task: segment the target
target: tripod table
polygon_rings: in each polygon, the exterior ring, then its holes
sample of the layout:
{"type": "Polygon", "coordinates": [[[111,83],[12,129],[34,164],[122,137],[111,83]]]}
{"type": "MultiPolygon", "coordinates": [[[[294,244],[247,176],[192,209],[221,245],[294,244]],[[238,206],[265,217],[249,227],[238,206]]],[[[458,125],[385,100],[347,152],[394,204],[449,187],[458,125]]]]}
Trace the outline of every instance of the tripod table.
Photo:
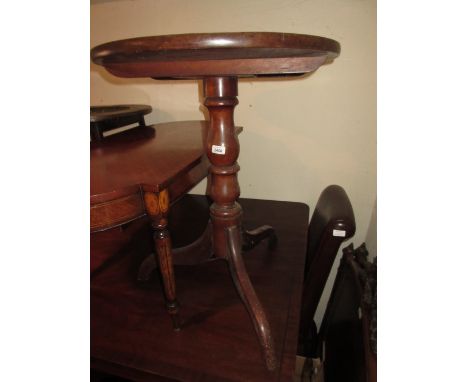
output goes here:
{"type": "MultiPolygon", "coordinates": [[[[214,254],[228,262],[233,280],[253,322],[268,369],[273,371],[278,365],[268,319],[251,283],[243,262],[241,243],[241,223],[242,209],[236,201],[241,194],[236,174],[240,168],[237,162],[240,148],[235,129],[233,114],[238,101],[238,77],[299,75],[312,72],[337,57],[340,51],[340,44],[333,40],[316,36],[297,34],[265,32],[234,33],[214,33],[170,35],[135,38],[105,43],[92,49],[91,55],[94,62],[103,66],[111,73],[120,77],[148,77],[156,79],[192,78],[203,80],[204,104],[209,111],[210,119],[205,149],[210,165],[211,184],[209,194],[214,202],[210,208],[214,254]]],[[[170,308],[177,314],[177,304],[174,295],[170,308]]]]}

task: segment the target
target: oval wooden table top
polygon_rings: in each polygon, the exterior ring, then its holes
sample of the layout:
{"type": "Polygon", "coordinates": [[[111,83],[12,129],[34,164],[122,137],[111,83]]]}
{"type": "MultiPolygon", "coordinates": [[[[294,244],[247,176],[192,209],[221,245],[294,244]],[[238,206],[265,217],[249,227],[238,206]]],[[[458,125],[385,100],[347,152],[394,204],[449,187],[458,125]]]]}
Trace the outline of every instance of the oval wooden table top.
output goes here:
{"type": "Polygon", "coordinates": [[[340,52],[340,45],[337,41],[323,37],[300,34],[269,32],[237,32],[235,33],[218,33],[184,34],[142,37],[122,40],[102,44],[92,49],[91,58],[96,64],[103,65],[108,71],[117,76],[124,77],[183,78],[199,78],[209,76],[244,76],[301,74],[314,71],[323,64],[337,57],[340,52]]]}
{"type": "Polygon", "coordinates": [[[148,191],[158,192],[165,188],[174,180],[199,164],[205,155],[204,141],[208,127],[208,122],[202,121],[186,121],[165,123],[144,127],[139,127],[110,136],[101,142],[91,142],[90,156],[91,183],[91,203],[101,203],[126,194],[137,192],[140,187],[144,187],[148,191]]]}

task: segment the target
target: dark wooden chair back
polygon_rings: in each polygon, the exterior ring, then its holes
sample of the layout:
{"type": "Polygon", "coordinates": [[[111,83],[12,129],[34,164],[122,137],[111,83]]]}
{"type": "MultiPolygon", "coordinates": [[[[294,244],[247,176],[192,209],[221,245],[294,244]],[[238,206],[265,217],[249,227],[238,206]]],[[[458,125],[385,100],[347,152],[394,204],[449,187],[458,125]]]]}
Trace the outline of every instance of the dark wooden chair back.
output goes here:
{"type": "Polygon", "coordinates": [[[313,318],[331,269],[342,242],[352,237],[355,232],[355,219],[351,203],[344,189],[337,185],[330,185],[322,191],[309,224],[308,237],[308,245],[304,277],[302,305],[298,355],[315,356],[317,331],[313,318]]]}

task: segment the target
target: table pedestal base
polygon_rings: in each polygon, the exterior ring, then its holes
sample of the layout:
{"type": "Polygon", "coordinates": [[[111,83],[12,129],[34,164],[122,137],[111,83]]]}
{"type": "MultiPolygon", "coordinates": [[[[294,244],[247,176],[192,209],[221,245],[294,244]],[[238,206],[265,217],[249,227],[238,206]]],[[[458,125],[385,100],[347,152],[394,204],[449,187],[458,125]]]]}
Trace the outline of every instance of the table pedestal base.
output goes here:
{"type": "Polygon", "coordinates": [[[204,103],[210,114],[210,126],[206,142],[206,154],[211,164],[210,171],[210,185],[209,194],[213,202],[210,208],[210,215],[213,228],[213,245],[215,257],[227,260],[232,278],[239,294],[249,314],[257,334],[268,370],[274,370],[278,364],[274,348],[274,343],[270,327],[263,308],[253,288],[245,268],[242,256],[241,222],[242,208],[236,201],[240,195],[240,189],[236,174],[240,169],[237,160],[240,149],[238,138],[235,129],[233,114],[235,107],[238,103],[237,96],[237,77],[207,77],[203,79],[204,103]]]}
{"type": "MultiPolygon", "coordinates": [[[[246,271],[242,257],[242,248],[252,249],[264,239],[269,239],[268,246],[270,250],[276,246],[277,240],[273,227],[265,225],[252,230],[240,233],[237,226],[228,227],[225,232],[228,245],[227,256],[230,272],[237,290],[251,317],[264,354],[268,369],[274,370],[277,366],[274,346],[267,319],[246,271]]],[[[187,246],[172,249],[172,265],[194,265],[215,259],[212,243],[212,225],[210,221],[201,237],[187,246]]],[[[139,268],[138,281],[144,282],[149,280],[161,261],[160,253],[166,253],[161,248],[156,257],[153,253],[146,257],[139,268]]],[[[168,311],[173,319],[175,329],[179,330],[180,326],[178,319],[178,304],[174,298],[175,305],[173,309],[167,304],[168,311]]]]}
{"type": "MultiPolygon", "coordinates": [[[[214,254],[212,240],[212,225],[209,221],[207,227],[201,236],[191,243],[182,247],[172,248],[172,261],[174,266],[197,265],[214,259],[214,254]]],[[[254,248],[264,240],[268,238],[268,249],[272,250],[276,247],[277,239],[274,228],[268,225],[264,225],[252,230],[242,230],[242,251],[248,251],[254,248]]],[[[157,258],[154,253],[150,253],[143,261],[140,266],[138,271],[137,280],[141,282],[149,281],[153,273],[157,268],[157,258]]]]}

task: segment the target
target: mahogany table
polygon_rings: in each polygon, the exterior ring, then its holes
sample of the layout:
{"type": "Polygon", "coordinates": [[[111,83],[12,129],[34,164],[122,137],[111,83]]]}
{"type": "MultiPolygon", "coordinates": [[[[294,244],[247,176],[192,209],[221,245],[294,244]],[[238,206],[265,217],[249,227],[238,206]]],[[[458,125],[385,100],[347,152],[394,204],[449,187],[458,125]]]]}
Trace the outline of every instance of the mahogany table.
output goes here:
{"type": "Polygon", "coordinates": [[[174,322],[174,327],[178,327],[177,316],[178,306],[175,296],[175,286],[172,263],[171,244],[167,227],[167,217],[170,205],[183,195],[206,176],[208,172],[208,165],[204,150],[204,143],[208,127],[208,123],[201,121],[186,121],[188,122],[166,123],[129,130],[111,136],[100,142],[91,142],[91,217],[91,232],[100,231],[125,224],[146,215],[151,218],[151,224],[154,230],[154,237],[160,272],[162,272],[167,300],[167,308],[174,322]]]}
{"type": "Polygon", "coordinates": [[[208,174],[208,165],[204,152],[204,142],[208,127],[205,121],[185,121],[187,122],[165,123],[130,130],[111,136],[100,142],[91,142],[90,156],[91,178],[91,233],[118,226],[148,214],[156,220],[155,224],[160,231],[165,227],[156,225],[165,223],[158,221],[168,214],[169,204],[173,203],[208,174]]]}
{"type": "MultiPolygon", "coordinates": [[[[240,147],[235,131],[233,113],[237,103],[237,89],[238,77],[266,75],[294,75],[312,72],[338,55],[340,51],[340,44],[333,40],[316,36],[282,33],[260,32],[228,33],[192,34],[145,37],[110,42],[93,48],[91,54],[93,62],[104,66],[112,74],[122,77],[149,77],[157,79],[178,78],[203,79],[204,103],[209,112],[210,120],[205,148],[210,164],[211,184],[209,194],[214,202],[211,207],[211,219],[213,227],[213,244],[215,256],[228,262],[233,280],[252,319],[269,371],[278,367],[274,341],[267,317],[248,276],[243,262],[241,250],[241,225],[242,209],[236,201],[241,194],[236,174],[240,168],[237,163],[240,147]]],[[[177,304],[174,293],[172,306],[175,313],[177,304]]]]}
{"type": "Polygon", "coordinates": [[[91,106],[90,111],[90,126],[91,140],[98,141],[103,139],[103,133],[110,130],[137,123],[142,127],[146,126],[144,118],[144,115],[149,114],[152,110],[151,106],[147,105],[136,105],[132,104],[130,105],[119,105],[97,106],[91,106]]]}
{"type": "MultiPolygon", "coordinates": [[[[208,174],[208,162],[204,149],[208,126],[206,121],[187,121],[160,124],[140,127],[107,137],[104,141],[91,141],[91,232],[97,232],[124,225],[143,216],[149,215],[154,230],[156,251],[160,264],[159,269],[165,279],[168,302],[168,309],[174,321],[174,327],[178,329],[175,295],[175,282],[173,277],[172,264],[192,264],[211,257],[210,224],[200,237],[192,243],[172,251],[167,225],[170,208],[176,201],[208,174]]],[[[145,280],[158,265],[154,255],[150,253],[141,265],[138,279],[145,280]]],[[[104,264],[106,259],[100,259],[95,253],[91,253],[91,273],[104,264]]],[[[264,237],[253,232],[249,237],[256,243],[264,237]]],[[[236,135],[242,131],[242,127],[236,127],[236,135]]]]}
{"type": "MultiPolygon", "coordinates": [[[[258,382],[291,381],[294,374],[300,315],[303,273],[306,253],[309,207],[303,203],[242,199],[238,201],[245,211],[243,221],[246,228],[255,227],[267,220],[274,224],[278,237],[278,246],[272,251],[266,243],[262,243],[244,255],[245,265],[255,288],[269,318],[272,333],[275,338],[278,366],[274,372],[268,372],[250,318],[229,277],[229,270],[226,262],[219,259],[195,266],[175,266],[181,320],[181,331],[173,332],[165,311],[160,308],[164,303],[162,288],[157,276],[147,282],[138,284],[135,277],[142,259],[152,246],[146,221],[134,221],[124,230],[114,229],[93,234],[90,247],[94,255],[106,258],[114,256],[107,266],[92,276],[91,284],[91,366],[94,370],[136,381],[254,381],[258,382]]],[[[175,247],[189,243],[193,238],[192,232],[205,224],[208,218],[209,202],[205,196],[186,195],[170,210],[181,212],[178,216],[170,215],[175,226],[171,233],[175,247]],[[193,201],[203,205],[204,214],[193,214],[193,201]]],[[[110,378],[101,381],[114,381],[110,378]]]]}

